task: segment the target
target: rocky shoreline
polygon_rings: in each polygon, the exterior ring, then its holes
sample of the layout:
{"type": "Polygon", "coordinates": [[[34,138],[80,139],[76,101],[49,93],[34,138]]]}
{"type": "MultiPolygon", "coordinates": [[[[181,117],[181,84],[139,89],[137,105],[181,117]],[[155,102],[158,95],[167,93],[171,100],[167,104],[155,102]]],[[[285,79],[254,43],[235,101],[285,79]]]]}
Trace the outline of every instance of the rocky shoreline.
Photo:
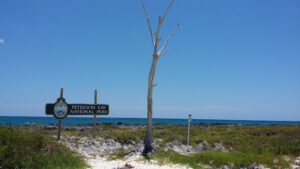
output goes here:
{"type": "MultiPolygon", "coordinates": [[[[240,124],[226,123],[193,123],[190,125],[195,126],[200,126],[204,127],[215,126],[259,126],[261,125],[264,126],[268,124],[244,124],[238,123],[240,124]]],[[[97,126],[102,125],[106,125],[117,126],[127,128],[142,128],[146,127],[146,124],[139,123],[133,124],[128,124],[120,122],[114,123],[110,123],[106,122],[102,123],[97,122],[96,124],[97,126]]],[[[45,124],[39,124],[26,122],[24,125],[24,126],[39,125],[53,126],[57,126],[58,124],[53,123],[45,124]]],[[[81,127],[88,127],[88,126],[92,127],[94,125],[91,123],[87,123],[89,124],[85,124],[67,125],[64,126],[71,126],[73,127],[76,126],[81,127]]],[[[187,126],[187,124],[173,124],[159,123],[155,123],[157,124],[153,124],[153,126],[160,125],[166,125],[183,126],[187,126]]],[[[278,126],[281,124],[269,124],[267,125],[274,126],[278,126]]],[[[9,124],[5,124],[9,126],[11,125],[9,124]]],[[[288,124],[291,125],[293,124],[288,124]]],[[[20,126],[19,124],[18,126],[20,126]]]]}
{"type": "MultiPolygon", "coordinates": [[[[119,122],[115,124],[113,123],[96,123],[96,126],[106,125],[111,126],[116,126],[120,128],[127,128],[138,129],[145,128],[146,126],[146,124],[136,123],[138,124],[124,124],[121,122],[119,122]]],[[[208,127],[211,126],[265,126],[267,125],[253,124],[238,124],[220,123],[193,123],[192,126],[208,127]]],[[[66,125],[63,125],[61,126],[63,130],[70,131],[70,128],[72,128],[78,131],[83,131],[90,130],[93,128],[93,124],[92,123],[88,123],[88,124],[66,125]]],[[[58,125],[59,124],[50,123],[46,125],[47,124],[39,124],[26,122],[24,125],[25,126],[35,126],[40,125],[42,126],[44,130],[56,130],[58,125]]],[[[158,124],[153,124],[153,126],[166,125],[183,126],[187,126],[187,124],[164,124],[156,123],[158,124]]],[[[280,125],[274,124],[269,125],[272,126],[278,126],[280,125]]],[[[11,126],[10,124],[6,124],[6,126],[11,126]]],[[[269,134],[273,134],[275,133],[271,133],[269,134]]],[[[19,126],[21,125],[16,125],[19,126]]]]}
{"type": "MultiPolygon", "coordinates": [[[[60,143],[70,148],[70,149],[87,158],[93,159],[101,157],[106,159],[109,155],[121,150],[124,150],[123,155],[125,155],[125,160],[130,158],[135,157],[141,156],[144,146],[142,142],[137,143],[133,141],[131,143],[123,144],[112,139],[106,139],[108,140],[100,139],[93,139],[85,137],[78,137],[63,135],[61,139],[60,143]]],[[[218,150],[224,152],[229,152],[221,143],[216,143],[213,145],[211,145],[204,140],[199,140],[198,146],[195,148],[182,144],[177,141],[169,142],[163,147],[159,146],[162,141],[161,139],[153,139],[153,146],[155,150],[161,148],[165,150],[165,151],[170,150],[180,153],[185,154],[189,154],[203,152],[207,152],[211,150],[218,150]]],[[[300,157],[298,157],[292,161],[293,159],[289,157],[285,157],[285,160],[291,162],[291,169],[300,169],[300,157]]],[[[265,165],[257,163],[252,163],[247,167],[241,169],[269,169],[265,165]]],[[[219,169],[230,169],[235,166],[230,166],[224,165],[219,169]]],[[[203,165],[202,168],[214,168],[208,165],[203,165]]],[[[56,136],[52,136],[53,139],[56,139],[56,136]]]]}
{"type": "MultiPolygon", "coordinates": [[[[124,150],[123,154],[127,156],[133,156],[131,155],[141,154],[144,148],[144,144],[141,142],[130,141],[130,143],[121,143],[113,139],[108,139],[106,140],[101,138],[99,139],[93,139],[85,137],[79,137],[63,135],[61,137],[61,142],[72,150],[77,152],[82,155],[86,157],[91,157],[97,155],[107,155],[115,152],[120,150],[124,150]]],[[[180,153],[189,154],[203,152],[207,152],[211,150],[218,150],[224,152],[229,152],[221,143],[215,143],[214,145],[210,145],[204,140],[200,140],[197,147],[188,146],[181,143],[177,141],[168,142],[165,146],[161,147],[161,144],[163,140],[159,139],[154,139],[152,144],[154,151],[161,148],[165,150],[165,151],[170,150],[180,153]]],[[[56,136],[53,135],[52,138],[56,140],[56,136]]]]}

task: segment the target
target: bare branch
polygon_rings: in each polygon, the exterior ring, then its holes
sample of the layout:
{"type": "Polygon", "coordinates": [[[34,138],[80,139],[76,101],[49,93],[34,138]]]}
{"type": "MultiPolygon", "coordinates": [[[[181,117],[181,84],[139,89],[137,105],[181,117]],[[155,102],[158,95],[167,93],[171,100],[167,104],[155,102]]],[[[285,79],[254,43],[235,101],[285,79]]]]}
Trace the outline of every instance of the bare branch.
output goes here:
{"type": "Polygon", "coordinates": [[[158,55],[161,55],[161,53],[164,49],[171,38],[172,38],[173,34],[177,31],[179,27],[179,22],[176,27],[173,31],[169,36],[167,40],[165,42],[160,50],[159,49],[158,55]]]}
{"type": "Polygon", "coordinates": [[[163,16],[162,21],[161,19],[161,24],[163,22],[167,14],[171,7],[174,2],[174,0],[172,0],[169,5],[166,11],[163,16]]]}
{"type": "Polygon", "coordinates": [[[141,0],[142,5],[144,10],[145,16],[146,14],[147,21],[151,36],[151,38],[153,46],[154,46],[155,43],[152,29],[150,22],[150,20],[147,12],[144,4],[143,0],[141,0]]]}
{"type": "Polygon", "coordinates": [[[160,55],[157,56],[160,56],[164,54],[169,50],[167,49],[165,50],[158,54],[160,55]]]}

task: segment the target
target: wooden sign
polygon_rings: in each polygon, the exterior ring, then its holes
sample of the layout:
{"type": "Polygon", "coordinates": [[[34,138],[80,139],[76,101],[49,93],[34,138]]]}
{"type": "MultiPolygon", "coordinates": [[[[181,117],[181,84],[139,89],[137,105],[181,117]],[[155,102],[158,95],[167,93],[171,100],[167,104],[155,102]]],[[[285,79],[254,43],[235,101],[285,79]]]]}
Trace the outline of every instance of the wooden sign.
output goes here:
{"type": "Polygon", "coordinates": [[[68,115],[108,115],[109,113],[109,105],[105,104],[67,104],[64,100],[63,98],[58,98],[58,100],[56,103],[52,104],[46,104],[46,114],[49,115],[54,115],[54,117],[58,119],[62,119],[66,117],[68,115]]]}
{"type": "Polygon", "coordinates": [[[94,125],[93,123],[94,132],[93,136],[95,139],[96,135],[96,115],[108,115],[109,113],[109,105],[105,104],[97,104],[97,90],[95,90],[94,99],[94,103],[96,104],[67,104],[64,98],[63,97],[63,88],[61,88],[60,96],[55,103],[51,104],[46,104],[45,109],[45,114],[48,115],[52,115],[57,119],[59,120],[58,129],[58,135],[57,139],[60,140],[61,120],[67,117],[67,115],[94,115],[94,125]]]}

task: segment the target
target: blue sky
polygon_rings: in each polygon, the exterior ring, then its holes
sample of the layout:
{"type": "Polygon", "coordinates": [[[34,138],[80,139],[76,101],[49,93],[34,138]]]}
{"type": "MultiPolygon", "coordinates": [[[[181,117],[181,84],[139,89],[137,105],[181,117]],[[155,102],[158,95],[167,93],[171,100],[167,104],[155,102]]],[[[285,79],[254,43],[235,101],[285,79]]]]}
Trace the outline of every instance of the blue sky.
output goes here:
{"type": "MultiPolygon", "coordinates": [[[[168,45],[168,51],[158,62],[155,81],[158,85],[154,90],[154,117],[163,118],[185,118],[190,112],[194,118],[213,119],[283,120],[300,120],[300,0],[243,0],[213,0],[209,1],[199,0],[176,0],[162,28],[161,36],[163,41],[179,22],[180,28],[168,45]]],[[[93,89],[98,89],[99,103],[110,104],[111,110],[109,117],[146,117],[147,78],[151,63],[152,47],[147,24],[140,1],[102,0],[85,1],[81,0],[66,1],[56,0],[1,0],[0,5],[0,115],[44,116],[44,103],[55,102],[59,95],[60,87],[64,87],[64,96],[69,103],[93,103],[93,89]]],[[[156,27],[157,19],[168,6],[169,0],[144,0],[151,19],[152,26],[156,27]]]]}

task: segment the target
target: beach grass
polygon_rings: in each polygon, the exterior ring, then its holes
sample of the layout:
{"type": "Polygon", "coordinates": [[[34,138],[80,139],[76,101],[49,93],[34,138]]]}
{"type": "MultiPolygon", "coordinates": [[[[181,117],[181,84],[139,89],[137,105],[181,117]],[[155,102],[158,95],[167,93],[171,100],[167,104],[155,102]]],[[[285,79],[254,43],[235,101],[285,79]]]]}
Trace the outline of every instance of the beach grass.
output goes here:
{"type": "MultiPolygon", "coordinates": [[[[149,154],[148,158],[156,160],[163,164],[167,163],[188,165],[193,168],[202,168],[206,165],[216,168],[226,165],[232,168],[239,168],[246,167],[253,163],[263,164],[272,168],[289,168],[289,163],[285,160],[283,160],[286,156],[292,158],[300,156],[300,125],[192,125],[190,133],[190,145],[196,149],[199,142],[206,141],[210,146],[210,151],[191,154],[183,153],[179,153],[169,150],[165,151],[164,147],[167,143],[175,141],[183,144],[187,144],[187,126],[183,125],[159,124],[153,126],[153,139],[161,139],[157,143],[160,147],[156,152],[149,154]],[[229,151],[227,152],[222,152],[214,149],[215,142],[221,144],[229,151]]],[[[4,126],[0,126],[0,162],[2,168],[16,168],[17,165],[21,168],[86,168],[87,166],[81,157],[55,141],[50,137],[57,135],[57,130],[42,130],[42,126],[35,126],[11,127],[4,126]],[[43,151],[44,147],[48,147],[48,152],[43,151]]],[[[97,139],[112,139],[123,144],[143,143],[145,131],[145,127],[105,124],[97,125],[97,139]]],[[[91,128],[79,131],[77,126],[68,126],[68,130],[62,130],[62,135],[92,138],[92,132],[91,128]]],[[[110,154],[111,160],[122,159],[127,155],[124,149],[110,154]]]]}
{"type": "MultiPolygon", "coordinates": [[[[166,151],[163,148],[148,156],[150,159],[154,159],[164,163],[183,164],[188,165],[193,168],[201,168],[201,166],[206,164],[215,167],[221,167],[222,165],[226,165],[235,168],[247,167],[253,163],[263,164],[269,167],[278,168],[289,168],[289,163],[282,159],[286,156],[293,158],[294,157],[300,156],[300,125],[212,125],[208,126],[192,126],[191,131],[190,144],[195,148],[200,140],[206,140],[211,146],[211,151],[192,154],[181,154],[170,150],[166,151]],[[229,152],[224,152],[213,150],[215,143],[221,143],[229,152]]],[[[162,124],[162,125],[153,125],[153,139],[161,139],[160,146],[164,147],[167,142],[177,141],[183,144],[187,144],[187,127],[182,125],[174,125],[162,124]]],[[[145,129],[143,128],[138,129],[128,128],[118,128],[115,126],[109,129],[109,125],[103,125],[99,128],[103,127],[102,133],[98,133],[98,136],[107,139],[121,140],[125,143],[133,140],[136,142],[142,142],[144,137],[145,129]]],[[[118,157],[123,158],[121,151],[113,157],[118,157]]]]}
{"type": "MultiPolygon", "coordinates": [[[[258,153],[258,154],[266,152],[274,154],[274,156],[279,155],[300,155],[300,125],[244,125],[240,126],[236,125],[232,126],[226,125],[212,125],[207,127],[199,126],[191,126],[190,142],[191,146],[196,147],[199,141],[204,140],[208,142],[212,146],[216,143],[221,143],[229,150],[244,152],[258,153]]],[[[122,143],[128,143],[132,141],[138,142],[142,142],[145,134],[145,128],[122,128],[112,125],[101,125],[96,127],[98,127],[98,131],[102,128],[101,132],[97,132],[97,136],[100,138],[117,140],[122,143]]],[[[161,147],[165,145],[165,144],[176,140],[183,144],[187,144],[187,127],[182,125],[174,125],[162,124],[162,125],[153,125],[153,139],[162,139],[161,147]]],[[[91,136],[91,134],[85,133],[91,136]]]]}
{"type": "Polygon", "coordinates": [[[285,161],[278,156],[278,161],[274,164],[274,154],[270,153],[264,153],[260,154],[247,152],[249,153],[236,152],[236,151],[227,153],[227,152],[216,151],[204,152],[193,154],[185,155],[169,150],[167,151],[161,150],[149,155],[150,159],[154,159],[158,161],[162,164],[169,163],[176,164],[180,164],[187,165],[193,168],[197,169],[203,168],[203,165],[207,165],[211,166],[215,168],[224,166],[225,165],[231,168],[242,168],[246,167],[247,168],[250,164],[254,163],[263,164],[269,167],[278,168],[279,166],[282,167],[289,168],[289,162],[285,161]]]}
{"type": "Polygon", "coordinates": [[[0,168],[12,169],[21,168],[48,169],[82,169],[87,167],[87,165],[82,158],[78,156],[73,152],[64,146],[55,142],[44,135],[39,127],[32,126],[30,127],[14,127],[0,126],[0,168]]]}

